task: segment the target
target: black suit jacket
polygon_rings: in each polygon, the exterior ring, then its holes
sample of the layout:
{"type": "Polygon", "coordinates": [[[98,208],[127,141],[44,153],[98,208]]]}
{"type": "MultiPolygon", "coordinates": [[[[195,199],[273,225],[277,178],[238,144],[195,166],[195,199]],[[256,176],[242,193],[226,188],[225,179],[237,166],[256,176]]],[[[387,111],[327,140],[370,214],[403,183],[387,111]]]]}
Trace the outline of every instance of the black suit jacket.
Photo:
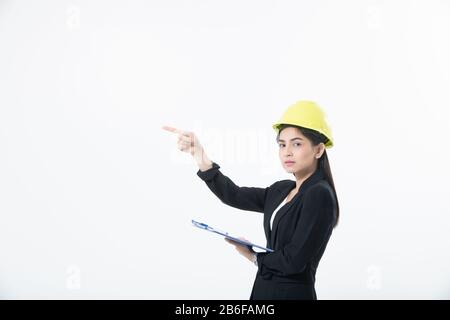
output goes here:
{"type": "Polygon", "coordinates": [[[336,219],[336,200],[333,190],[325,179],[320,167],[302,183],[299,190],[291,200],[280,208],[274,219],[272,231],[270,228],[270,221],[272,213],[296,185],[294,180],[284,180],[278,181],[265,188],[237,186],[234,182],[219,170],[220,166],[214,162],[212,168],[205,171],[198,170],[197,175],[206,183],[209,188],[223,203],[239,209],[264,213],[263,225],[267,241],[266,246],[275,251],[271,253],[257,253],[258,270],[254,283],[250,299],[317,299],[314,286],[316,270],[332,232],[336,219]]]}

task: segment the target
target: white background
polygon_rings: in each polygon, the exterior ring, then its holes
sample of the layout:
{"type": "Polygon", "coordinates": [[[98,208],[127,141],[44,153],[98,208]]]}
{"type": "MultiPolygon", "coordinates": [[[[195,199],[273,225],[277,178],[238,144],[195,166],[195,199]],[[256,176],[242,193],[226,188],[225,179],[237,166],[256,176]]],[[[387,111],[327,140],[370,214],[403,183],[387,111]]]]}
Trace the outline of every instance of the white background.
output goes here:
{"type": "Polygon", "coordinates": [[[265,245],[261,213],[237,210],[220,203],[196,174],[198,169],[189,155],[176,149],[176,136],[160,129],[165,124],[196,132],[211,159],[238,185],[265,187],[278,180],[291,178],[279,164],[274,132],[271,127],[289,105],[300,99],[316,100],[326,112],[334,134],[335,146],[328,151],[340,203],[341,217],[317,271],[316,291],[319,299],[450,299],[450,240],[449,171],[450,5],[448,1],[145,1],[0,1],[0,299],[40,298],[248,299],[257,269],[219,237],[192,227],[189,221],[194,218],[265,245]]]}

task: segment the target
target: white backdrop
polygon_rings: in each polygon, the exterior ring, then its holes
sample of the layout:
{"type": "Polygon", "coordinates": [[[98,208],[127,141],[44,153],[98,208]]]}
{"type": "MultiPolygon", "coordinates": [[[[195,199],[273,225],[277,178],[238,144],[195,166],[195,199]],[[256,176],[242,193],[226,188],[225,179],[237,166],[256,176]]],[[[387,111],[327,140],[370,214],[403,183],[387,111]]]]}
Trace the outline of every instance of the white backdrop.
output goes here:
{"type": "Polygon", "coordinates": [[[315,100],[323,107],[334,132],[335,146],[328,151],[340,203],[341,223],[334,231],[317,272],[316,290],[319,299],[450,299],[450,210],[448,189],[450,154],[447,145],[449,136],[450,70],[450,5],[448,1],[209,1],[55,1],[0,1],[0,299],[46,298],[248,299],[257,269],[221,238],[190,226],[190,219],[197,219],[265,245],[261,213],[241,211],[222,204],[196,175],[198,169],[190,156],[176,149],[176,137],[160,128],[165,124],[196,132],[211,159],[221,165],[221,171],[240,185],[265,187],[280,179],[292,178],[280,167],[272,124],[290,104],[300,99],[315,100]]]}

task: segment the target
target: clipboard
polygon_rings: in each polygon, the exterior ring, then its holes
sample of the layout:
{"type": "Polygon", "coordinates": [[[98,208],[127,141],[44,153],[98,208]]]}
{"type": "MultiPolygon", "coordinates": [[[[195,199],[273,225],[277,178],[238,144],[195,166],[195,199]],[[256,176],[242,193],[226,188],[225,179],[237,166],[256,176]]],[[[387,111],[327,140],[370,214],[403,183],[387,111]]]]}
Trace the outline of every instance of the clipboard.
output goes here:
{"type": "Polygon", "coordinates": [[[239,243],[246,246],[258,248],[264,250],[268,252],[274,252],[274,250],[254,244],[248,241],[242,240],[236,237],[232,236],[227,232],[226,232],[213,228],[206,224],[193,220],[192,221],[193,226],[197,227],[201,229],[215,233],[224,236],[224,237],[239,243]]]}

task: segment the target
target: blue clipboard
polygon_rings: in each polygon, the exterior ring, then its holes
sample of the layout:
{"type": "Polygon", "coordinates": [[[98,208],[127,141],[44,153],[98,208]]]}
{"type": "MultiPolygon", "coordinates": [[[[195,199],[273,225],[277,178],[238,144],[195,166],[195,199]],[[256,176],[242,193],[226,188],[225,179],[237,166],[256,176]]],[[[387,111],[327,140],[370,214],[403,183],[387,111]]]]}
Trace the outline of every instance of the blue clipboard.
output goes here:
{"type": "Polygon", "coordinates": [[[193,220],[192,219],[192,224],[197,227],[201,229],[215,233],[224,236],[224,237],[244,245],[261,249],[270,252],[274,252],[274,250],[254,244],[250,242],[242,240],[236,237],[231,236],[228,232],[221,231],[217,229],[215,229],[211,227],[206,224],[193,220]]]}

